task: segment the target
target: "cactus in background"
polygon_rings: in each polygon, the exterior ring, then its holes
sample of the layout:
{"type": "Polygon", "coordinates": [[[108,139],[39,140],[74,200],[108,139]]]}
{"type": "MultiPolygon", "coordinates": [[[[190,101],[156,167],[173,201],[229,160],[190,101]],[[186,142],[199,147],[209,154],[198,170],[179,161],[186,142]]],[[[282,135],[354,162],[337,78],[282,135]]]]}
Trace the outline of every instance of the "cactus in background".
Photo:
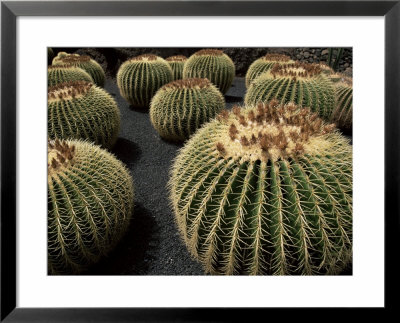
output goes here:
{"type": "Polygon", "coordinates": [[[61,59],[62,59],[69,56],[80,56],[77,54],[70,54],[66,52],[62,51],[60,52],[58,52],[56,56],[53,59],[52,64],[55,65],[59,63],[61,59]]]}
{"type": "Polygon", "coordinates": [[[280,275],[301,274],[305,275],[324,274],[337,274],[351,261],[352,253],[352,149],[347,139],[340,134],[333,125],[328,125],[308,108],[299,109],[293,103],[278,106],[278,100],[243,109],[235,107],[232,112],[224,110],[213,120],[200,129],[183,147],[174,162],[169,186],[171,199],[180,232],[191,254],[202,263],[206,271],[213,274],[280,275]]]}
{"type": "Polygon", "coordinates": [[[97,146],[84,141],[61,141],[57,140],[48,142],[48,270],[50,274],[75,274],[81,272],[111,250],[121,238],[128,227],[133,209],[133,200],[134,196],[132,178],[124,165],[111,154],[97,146]]]}
{"type": "Polygon", "coordinates": [[[119,69],[117,75],[117,84],[120,90],[121,96],[125,98],[133,107],[145,108],[149,106],[151,99],[160,87],[172,81],[173,75],[172,70],[168,63],[163,58],[149,54],[144,54],[130,59],[122,64],[119,69]]]}
{"type": "Polygon", "coordinates": [[[285,55],[279,54],[268,54],[254,61],[250,66],[247,71],[245,79],[247,89],[250,86],[251,82],[261,74],[269,70],[276,64],[291,64],[295,62],[289,58],[291,57],[285,55]]]}
{"type": "Polygon", "coordinates": [[[319,65],[315,64],[294,63],[286,65],[276,65],[270,70],[262,74],[252,82],[245,96],[245,105],[254,105],[260,102],[267,102],[272,99],[276,99],[283,103],[293,102],[302,107],[310,107],[312,111],[316,112],[322,117],[329,120],[335,105],[335,92],[333,83],[322,73],[319,65]]]}
{"type": "Polygon", "coordinates": [[[351,131],[352,127],[352,109],[353,91],[352,86],[347,83],[340,82],[335,86],[336,92],[336,106],[332,114],[332,121],[335,122],[338,127],[339,128],[345,131],[351,131]]]}
{"type": "Polygon", "coordinates": [[[92,59],[88,56],[81,56],[77,54],[70,54],[60,58],[55,62],[53,62],[53,65],[70,65],[81,68],[87,72],[92,78],[95,84],[99,86],[103,87],[105,82],[105,75],[104,71],[100,65],[96,61],[92,59]]]}
{"type": "Polygon", "coordinates": [[[183,78],[183,71],[184,63],[186,62],[187,58],[186,56],[180,55],[175,55],[177,56],[173,56],[166,58],[166,60],[170,66],[173,72],[173,80],[178,80],[183,78]]]}
{"type": "Polygon", "coordinates": [[[198,51],[188,58],[184,66],[183,73],[183,78],[208,78],[212,83],[218,87],[222,94],[226,94],[232,84],[235,74],[235,67],[233,62],[230,57],[223,53],[223,51],[215,49],[204,49],[199,51],[198,51]]]}
{"type": "Polygon", "coordinates": [[[82,81],[74,81],[76,82],[63,83],[48,89],[48,137],[51,139],[86,139],[106,148],[111,148],[117,140],[120,127],[120,115],[118,107],[114,99],[105,90],[90,83],[82,81]]]}
{"type": "Polygon", "coordinates": [[[150,113],[150,118],[153,126],[163,138],[176,141],[183,141],[188,138],[203,124],[216,116],[219,111],[224,108],[225,104],[224,98],[220,91],[207,79],[194,78],[190,79],[179,80],[168,83],[158,90],[151,102],[150,113]]]}
{"type": "Polygon", "coordinates": [[[92,77],[86,72],[80,68],[67,65],[59,65],[55,66],[48,66],[48,86],[54,86],[58,84],[67,82],[76,81],[80,81],[93,82],[92,77]]]}

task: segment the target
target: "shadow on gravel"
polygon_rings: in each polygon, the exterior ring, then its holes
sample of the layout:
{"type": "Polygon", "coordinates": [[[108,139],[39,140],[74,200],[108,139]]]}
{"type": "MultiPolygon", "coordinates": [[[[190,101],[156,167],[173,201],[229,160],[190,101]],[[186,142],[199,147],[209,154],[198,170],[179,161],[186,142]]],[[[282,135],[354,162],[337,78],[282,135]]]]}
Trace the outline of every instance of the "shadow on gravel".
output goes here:
{"type": "Polygon", "coordinates": [[[243,99],[243,97],[239,96],[235,96],[225,95],[225,99],[226,103],[228,103],[241,102],[243,99]]]}
{"type": "Polygon", "coordinates": [[[149,114],[149,109],[150,109],[149,107],[143,108],[135,107],[131,105],[129,105],[129,110],[134,111],[139,113],[148,114],[149,114]]]}
{"type": "Polygon", "coordinates": [[[116,155],[117,158],[119,159],[128,166],[133,164],[134,162],[138,160],[142,152],[138,145],[131,141],[127,139],[119,137],[116,143],[112,149],[111,152],[116,155]]]}
{"type": "Polygon", "coordinates": [[[147,274],[149,265],[155,257],[155,251],[158,247],[159,243],[158,234],[158,229],[154,218],[150,212],[139,204],[134,207],[133,216],[128,230],[123,238],[110,253],[96,264],[90,267],[83,275],[142,275],[147,274]]]}

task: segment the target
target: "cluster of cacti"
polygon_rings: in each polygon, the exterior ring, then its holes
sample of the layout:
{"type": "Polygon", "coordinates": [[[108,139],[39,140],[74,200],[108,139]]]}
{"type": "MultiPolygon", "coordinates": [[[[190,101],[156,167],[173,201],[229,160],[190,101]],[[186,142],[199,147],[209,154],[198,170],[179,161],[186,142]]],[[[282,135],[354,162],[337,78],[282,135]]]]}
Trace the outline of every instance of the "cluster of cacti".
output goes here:
{"type": "Polygon", "coordinates": [[[353,91],[352,86],[347,83],[340,82],[335,86],[336,94],[336,106],[332,114],[332,121],[335,122],[338,127],[345,131],[348,131],[352,129],[352,111],[353,91]]]}
{"type": "Polygon", "coordinates": [[[57,140],[48,142],[48,270],[50,274],[78,273],[85,269],[111,250],[124,234],[129,224],[133,209],[133,185],[131,176],[123,164],[111,154],[95,145],[84,141],[61,141],[57,140]]]}
{"type": "Polygon", "coordinates": [[[130,59],[122,64],[119,69],[117,75],[117,84],[119,88],[121,96],[125,98],[133,107],[144,108],[148,107],[152,98],[160,87],[172,81],[173,77],[172,69],[169,65],[163,58],[149,54],[145,54],[130,59]]]}
{"type": "Polygon", "coordinates": [[[92,59],[88,56],[81,56],[77,54],[69,54],[59,58],[53,62],[53,65],[69,65],[73,66],[78,67],[86,71],[92,78],[95,84],[99,86],[103,87],[105,82],[105,74],[102,68],[96,61],[92,59]]]}
{"type": "Polygon", "coordinates": [[[290,64],[295,62],[288,56],[280,54],[266,54],[266,55],[254,61],[249,67],[246,74],[245,81],[246,87],[250,86],[251,82],[261,74],[269,70],[276,64],[290,64]]]}
{"type": "Polygon", "coordinates": [[[90,83],[82,81],[75,81],[73,82],[63,83],[48,88],[48,137],[51,139],[85,139],[107,148],[111,148],[117,140],[120,126],[120,116],[118,107],[114,99],[105,90],[90,83]]]}
{"type": "Polygon", "coordinates": [[[185,63],[187,59],[187,57],[182,55],[177,55],[173,56],[166,58],[166,60],[170,66],[173,72],[173,80],[178,80],[183,78],[183,68],[185,63]]]}
{"type": "Polygon", "coordinates": [[[194,78],[189,78],[168,83],[159,89],[151,101],[150,114],[150,119],[153,126],[163,138],[178,141],[183,141],[189,138],[201,125],[215,117],[218,112],[225,107],[225,101],[223,96],[219,90],[208,79],[194,78]]]}
{"type": "Polygon", "coordinates": [[[80,68],[68,65],[58,65],[54,66],[48,66],[48,86],[54,86],[58,84],[67,82],[76,81],[80,81],[93,82],[92,77],[86,72],[80,68]]]}
{"type": "Polygon", "coordinates": [[[184,65],[183,74],[183,78],[208,78],[212,83],[218,87],[222,94],[225,94],[231,86],[235,75],[235,66],[230,57],[220,50],[214,49],[203,49],[191,55],[184,65]]]}
{"type": "Polygon", "coordinates": [[[328,125],[308,108],[299,109],[293,104],[279,105],[277,101],[242,109],[235,107],[231,113],[224,109],[218,117],[203,127],[188,141],[175,160],[169,185],[172,202],[178,226],[190,253],[202,263],[206,271],[213,274],[284,275],[291,274],[336,274],[351,261],[352,253],[352,149],[347,139],[340,134],[333,125],[328,125]]]}
{"type": "Polygon", "coordinates": [[[321,72],[321,67],[317,64],[309,64],[296,62],[296,63],[284,65],[275,64],[272,69],[262,74],[253,81],[247,91],[245,97],[245,104],[250,106],[262,102],[267,102],[273,99],[276,99],[283,103],[293,102],[302,107],[310,107],[312,111],[316,112],[322,117],[329,120],[335,105],[335,90],[333,84],[326,75],[321,72]]]}

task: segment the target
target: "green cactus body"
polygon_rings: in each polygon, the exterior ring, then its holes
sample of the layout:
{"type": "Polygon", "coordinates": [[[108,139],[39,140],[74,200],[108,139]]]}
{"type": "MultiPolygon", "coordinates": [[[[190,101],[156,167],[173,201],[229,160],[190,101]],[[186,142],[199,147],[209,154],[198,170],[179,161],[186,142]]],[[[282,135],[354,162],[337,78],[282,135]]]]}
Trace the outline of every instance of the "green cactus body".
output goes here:
{"type": "Polygon", "coordinates": [[[123,235],[128,227],[133,209],[133,199],[134,195],[132,179],[128,171],[122,163],[104,149],[84,141],[57,141],[48,142],[48,270],[50,274],[75,274],[81,272],[111,250],[123,235]]]}
{"type": "Polygon", "coordinates": [[[276,65],[270,70],[262,74],[254,80],[248,89],[245,96],[245,104],[250,106],[262,102],[267,102],[273,99],[276,99],[283,103],[293,102],[302,107],[310,107],[314,113],[315,111],[322,117],[329,120],[335,105],[335,91],[334,86],[327,76],[321,73],[319,66],[315,64],[308,64],[296,63],[285,65],[276,65]]]}
{"type": "Polygon", "coordinates": [[[87,56],[73,55],[71,54],[61,58],[57,61],[52,64],[55,65],[70,65],[81,68],[87,72],[92,78],[95,84],[103,88],[105,81],[105,74],[101,66],[94,60],[87,56]]]}
{"type": "Polygon", "coordinates": [[[92,77],[86,72],[80,68],[68,65],[59,65],[55,66],[48,66],[48,86],[54,86],[61,83],[76,81],[83,81],[90,82],[94,83],[92,77]]]}
{"type": "Polygon", "coordinates": [[[158,90],[152,100],[150,110],[150,118],[153,126],[163,138],[176,141],[183,141],[188,138],[203,124],[216,116],[219,111],[224,108],[225,104],[224,98],[220,91],[207,79],[198,79],[194,78],[174,81],[167,84],[158,90]]]}
{"type": "Polygon", "coordinates": [[[125,98],[133,107],[140,108],[148,108],[151,100],[154,95],[160,87],[172,81],[173,77],[172,69],[169,65],[163,58],[149,54],[145,54],[130,59],[122,64],[119,69],[117,75],[117,84],[120,90],[121,96],[125,98]]]}
{"type": "Polygon", "coordinates": [[[323,63],[318,63],[320,64],[317,64],[321,70],[321,74],[322,73],[328,76],[335,74],[337,73],[328,65],[323,63]]]}
{"type": "Polygon", "coordinates": [[[232,84],[235,74],[235,67],[233,62],[230,57],[223,53],[223,51],[214,49],[204,49],[193,54],[185,63],[183,71],[183,78],[208,78],[212,83],[218,87],[222,94],[226,94],[232,84]]]}
{"type": "Polygon", "coordinates": [[[335,86],[336,92],[336,106],[333,112],[332,117],[332,121],[335,122],[338,127],[342,129],[347,131],[352,129],[352,112],[353,90],[351,85],[341,82],[335,86]]]}
{"type": "Polygon", "coordinates": [[[295,62],[289,58],[291,57],[285,55],[277,54],[268,54],[254,61],[250,66],[246,74],[245,81],[247,89],[253,80],[263,73],[269,70],[276,64],[291,64],[295,62]]]}
{"type": "Polygon", "coordinates": [[[63,83],[48,89],[48,137],[51,139],[82,139],[91,141],[106,148],[111,148],[117,140],[120,127],[120,115],[118,107],[114,99],[105,90],[90,83],[81,81],[63,83]]]}
{"type": "Polygon", "coordinates": [[[178,80],[183,78],[183,68],[185,63],[187,59],[187,57],[182,55],[175,55],[177,56],[173,56],[166,58],[166,60],[170,66],[173,72],[173,80],[178,80]]]}
{"type": "Polygon", "coordinates": [[[278,106],[278,100],[268,103],[242,109],[235,107],[231,113],[224,109],[215,119],[208,123],[186,142],[174,162],[169,183],[170,194],[177,224],[190,253],[203,264],[205,271],[212,274],[273,275],[303,275],[336,274],[351,262],[352,252],[352,149],[347,139],[339,133],[333,125],[328,125],[308,108],[299,109],[292,103],[285,106],[278,106]]]}

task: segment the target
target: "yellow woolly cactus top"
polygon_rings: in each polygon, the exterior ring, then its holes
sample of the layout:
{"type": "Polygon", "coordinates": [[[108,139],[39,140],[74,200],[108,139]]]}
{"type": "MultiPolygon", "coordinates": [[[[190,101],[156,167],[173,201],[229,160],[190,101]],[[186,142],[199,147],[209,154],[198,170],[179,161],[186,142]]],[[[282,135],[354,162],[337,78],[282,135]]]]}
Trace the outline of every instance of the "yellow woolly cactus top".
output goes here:
{"type": "Polygon", "coordinates": [[[75,145],[68,143],[70,142],[57,140],[48,140],[48,173],[50,177],[52,173],[57,172],[61,169],[69,166],[74,164],[75,149],[75,145]]]}
{"type": "Polygon", "coordinates": [[[171,62],[183,62],[187,60],[187,57],[182,55],[174,55],[176,56],[171,56],[167,58],[166,57],[166,61],[171,62]]]}
{"type": "Polygon", "coordinates": [[[52,86],[48,88],[48,102],[51,102],[63,100],[70,100],[74,98],[80,97],[87,93],[91,89],[93,85],[92,83],[84,81],[70,81],[72,82],[67,82],[52,86]]]}
{"type": "Polygon", "coordinates": [[[165,91],[173,89],[192,89],[194,88],[199,89],[206,88],[212,86],[212,84],[208,79],[204,78],[189,78],[185,79],[173,81],[163,86],[160,90],[164,90],[165,91]]]}
{"type": "Polygon", "coordinates": [[[312,64],[296,62],[297,63],[282,65],[278,64],[274,65],[272,69],[267,72],[275,78],[276,76],[283,77],[289,77],[293,79],[300,78],[311,78],[315,76],[320,75],[322,70],[319,64],[312,64]]]}
{"type": "Polygon", "coordinates": [[[162,58],[153,54],[143,54],[129,59],[128,61],[130,62],[141,61],[147,61],[151,62],[154,61],[158,61],[163,60],[162,58]]]}
{"type": "Polygon", "coordinates": [[[200,56],[223,56],[224,54],[225,53],[221,50],[215,49],[203,49],[198,51],[193,55],[200,56]]]}
{"type": "Polygon", "coordinates": [[[261,57],[260,59],[267,61],[283,63],[288,62],[293,62],[289,56],[281,54],[277,54],[271,53],[269,54],[267,54],[261,57]]]}

